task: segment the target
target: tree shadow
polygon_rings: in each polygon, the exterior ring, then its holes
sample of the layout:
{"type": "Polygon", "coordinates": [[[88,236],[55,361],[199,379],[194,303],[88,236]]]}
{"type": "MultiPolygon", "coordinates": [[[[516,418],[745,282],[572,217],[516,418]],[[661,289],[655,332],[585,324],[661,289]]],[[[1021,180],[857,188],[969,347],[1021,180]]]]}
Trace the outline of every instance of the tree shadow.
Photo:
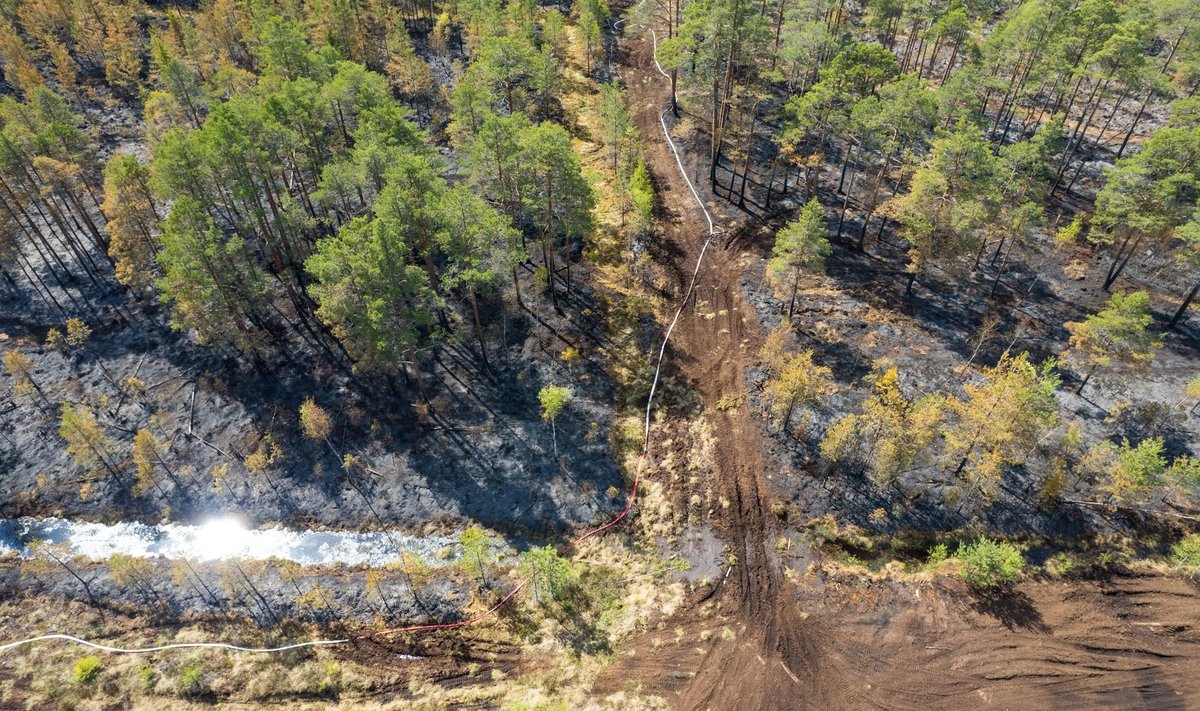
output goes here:
{"type": "Polygon", "coordinates": [[[1030,597],[1023,592],[1008,585],[1003,585],[971,593],[973,597],[971,605],[976,611],[993,617],[1011,631],[1020,629],[1040,633],[1048,633],[1050,629],[1030,597]]]}

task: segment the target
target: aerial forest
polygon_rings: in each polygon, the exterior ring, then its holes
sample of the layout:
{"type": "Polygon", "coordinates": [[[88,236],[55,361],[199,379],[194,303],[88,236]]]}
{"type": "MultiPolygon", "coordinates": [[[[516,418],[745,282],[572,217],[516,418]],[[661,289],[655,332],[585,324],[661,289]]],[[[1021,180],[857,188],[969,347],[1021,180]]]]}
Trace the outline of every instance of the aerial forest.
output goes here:
{"type": "MultiPolygon", "coordinates": [[[[534,709],[519,654],[553,649],[565,699],[592,699],[597,692],[682,698],[685,707],[821,690],[792,657],[809,611],[912,597],[948,573],[965,609],[1025,635],[1052,629],[1025,609],[1042,603],[1040,581],[1080,583],[1141,570],[1179,582],[1200,568],[1200,4],[1194,0],[376,0],[4,0],[0,13],[0,584],[14,599],[61,598],[97,614],[153,615],[154,622],[245,619],[275,643],[302,628],[348,639],[352,626],[393,631],[409,621],[452,624],[497,614],[497,645],[471,658],[448,634],[429,655],[490,669],[493,696],[423,696],[432,706],[480,701],[534,709]],[[385,565],[326,543],[322,558],[114,551],[93,557],[69,539],[80,526],[143,527],[164,540],[188,526],[213,538],[227,515],[239,520],[235,534],[345,535],[387,549],[385,565]],[[742,635],[781,657],[751,693],[692,670],[621,667],[625,647],[715,649],[742,635]],[[672,642],[635,636],[655,626],[682,630],[672,642]]],[[[154,667],[143,692],[195,702],[326,697],[353,684],[325,669],[321,684],[251,698],[207,661],[188,683],[185,668],[154,667]]],[[[100,661],[74,667],[73,695],[113,670],[100,661]]],[[[27,678],[26,706],[59,698],[27,678]]],[[[850,697],[816,696],[829,708],[854,707],[850,697]]],[[[0,613],[2,632],[25,613],[0,613]]]]}

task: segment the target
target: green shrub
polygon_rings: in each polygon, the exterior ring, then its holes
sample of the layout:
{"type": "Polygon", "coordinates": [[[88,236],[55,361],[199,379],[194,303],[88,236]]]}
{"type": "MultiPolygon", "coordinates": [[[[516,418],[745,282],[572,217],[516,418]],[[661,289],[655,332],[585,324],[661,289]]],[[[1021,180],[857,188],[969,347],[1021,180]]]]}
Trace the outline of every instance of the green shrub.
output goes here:
{"type": "Polygon", "coordinates": [[[98,675],[102,667],[102,660],[96,656],[87,656],[76,661],[73,670],[73,676],[76,682],[81,683],[88,683],[94,680],[98,675]]]}
{"type": "Polygon", "coordinates": [[[961,546],[955,556],[961,563],[961,577],[970,587],[978,589],[987,588],[1014,581],[1024,568],[1025,562],[1019,551],[1009,544],[994,541],[982,536],[976,542],[961,546]]]}
{"type": "Polygon", "coordinates": [[[1083,233],[1083,218],[1080,214],[1071,222],[1058,229],[1054,236],[1055,242],[1062,246],[1074,245],[1078,244],[1083,233]]]}
{"type": "Polygon", "coordinates": [[[536,598],[540,601],[556,600],[561,603],[565,601],[567,594],[575,580],[575,574],[569,560],[561,557],[554,547],[549,545],[541,548],[532,548],[521,555],[519,573],[524,576],[532,576],[532,588],[536,598]]]}
{"type": "Polygon", "coordinates": [[[1183,538],[1172,547],[1172,560],[1177,566],[1191,574],[1200,572],[1200,534],[1192,534],[1183,538]]]}
{"type": "Polygon", "coordinates": [[[1059,552],[1050,558],[1046,565],[1047,569],[1051,574],[1059,576],[1066,576],[1075,568],[1075,562],[1071,555],[1065,552],[1059,552]]]}
{"type": "Polygon", "coordinates": [[[947,546],[943,543],[938,543],[927,550],[927,567],[934,568],[949,558],[947,546]]]}
{"type": "Polygon", "coordinates": [[[141,684],[142,690],[148,692],[153,689],[158,679],[158,675],[155,669],[148,664],[142,664],[137,669],[137,674],[141,684]]]}
{"type": "Polygon", "coordinates": [[[342,689],[342,669],[339,663],[331,660],[325,663],[323,669],[324,673],[323,677],[318,685],[318,693],[325,695],[335,695],[342,689]]]}
{"type": "Polygon", "coordinates": [[[187,696],[200,696],[204,694],[208,691],[203,678],[203,667],[198,663],[192,663],[182,669],[180,679],[180,691],[187,696]]]}
{"type": "Polygon", "coordinates": [[[1106,570],[1125,565],[1128,561],[1128,555],[1122,551],[1118,550],[1109,549],[1102,551],[1096,555],[1094,566],[1099,569],[1106,570]]]}

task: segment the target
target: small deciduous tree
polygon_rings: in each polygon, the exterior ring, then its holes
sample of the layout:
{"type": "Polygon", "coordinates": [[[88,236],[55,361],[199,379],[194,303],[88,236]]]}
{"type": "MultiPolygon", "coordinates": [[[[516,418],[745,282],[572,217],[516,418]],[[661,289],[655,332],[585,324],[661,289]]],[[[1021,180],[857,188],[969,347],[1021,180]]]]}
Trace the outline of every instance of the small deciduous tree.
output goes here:
{"type": "Polygon", "coordinates": [[[1150,492],[1163,483],[1168,463],[1163,455],[1164,443],[1163,438],[1148,438],[1133,445],[1127,439],[1118,444],[1106,441],[1095,444],[1087,452],[1080,464],[1081,468],[1102,478],[1105,488],[1117,502],[1127,502],[1144,500],[1150,492]]]}
{"type": "Polygon", "coordinates": [[[420,556],[404,550],[400,556],[400,560],[394,566],[404,578],[415,603],[423,609],[427,608],[420,594],[433,580],[433,572],[428,563],[420,556]]]}
{"type": "Polygon", "coordinates": [[[119,478],[116,453],[114,445],[90,407],[85,404],[64,402],[61,407],[59,434],[67,443],[68,452],[72,454],[78,465],[90,470],[104,468],[114,480],[119,478]]]}
{"type": "Polygon", "coordinates": [[[14,381],[13,392],[14,396],[25,396],[35,392],[47,405],[49,402],[43,390],[34,377],[34,367],[32,361],[23,353],[14,349],[7,349],[4,355],[4,360],[6,369],[14,381]]]}
{"type": "Polygon", "coordinates": [[[554,385],[546,385],[539,391],[539,400],[541,407],[541,415],[543,419],[551,424],[554,454],[557,459],[556,419],[573,397],[572,391],[565,387],[554,385]]]}
{"type": "Polygon", "coordinates": [[[951,423],[943,432],[947,462],[986,499],[990,499],[998,487],[1005,466],[1021,464],[1045,434],[1057,427],[1059,419],[1056,391],[1061,381],[1054,371],[1055,361],[1049,360],[1038,366],[1031,363],[1026,352],[1014,357],[1006,353],[995,366],[984,370],[983,382],[964,385],[964,398],[948,400],[951,423]]]}
{"type": "Polygon", "coordinates": [[[301,429],[305,437],[314,441],[327,440],[332,431],[332,420],[327,411],[316,403],[312,397],[305,399],[299,409],[299,421],[301,429]]]}
{"type": "Polygon", "coordinates": [[[56,328],[49,329],[46,339],[49,346],[58,350],[69,352],[77,351],[85,345],[92,332],[91,328],[83,321],[77,318],[68,318],[64,332],[56,328]]]}
{"type": "Polygon", "coordinates": [[[487,581],[489,571],[496,557],[491,548],[491,542],[482,528],[478,526],[472,526],[465,529],[459,536],[459,542],[463,549],[462,558],[462,566],[471,576],[483,582],[487,581]]]}
{"type": "Polygon", "coordinates": [[[145,599],[158,601],[162,598],[154,585],[156,575],[153,565],[144,558],[135,557],[127,554],[115,553],[108,559],[109,575],[117,585],[134,590],[145,599]]]}
{"type": "Polygon", "coordinates": [[[564,602],[565,596],[575,579],[575,575],[569,560],[563,558],[553,546],[548,546],[532,548],[521,555],[519,571],[522,575],[531,577],[531,586],[537,599],[543,603],[550,601],[564,602]]]}
{"type": "Polygon", "coordinates": [[[135,478],[134,493],[144,493],[153,487],[165,498],[166,494],[161,485],[157,475],[158,466],[166,467],[164,456],[167,446],[161,441],[146,427],[138,430],[134,437],[133,449],[134,473],[135,478]]]}
{"type": "Polygon", "coordinates": [[[834,422],[827,431],[820,445],[822,455],[836,461],[857,458],[866,463],[870,477],[877,487],[882,487],[892,483],[902,474],[920,466],[930,458],[932,444],[936,441],[945,410],[945,399],[937,394],[911,399],[901,391],[898,370],[895,366],[877,370],[868,378],[873,393],[863,404],[859,413],[852,413],[834,422]]]}
{"type": "Polygon", "coordinates": [[[41,562],[48,566],[52,562],[64,570],[82,586],[92,606],[98,610],[103,618],[103,612],[91,586],[91,582],[83,577],[83,573],[77,570],[71,563],[71,556],[69,547],[61,543],[52,543],[42,540],[34,540],[27,543],[27,548],[35,562],[41,562]]]}
{"type": "Polygon", "coordinates": [[[817,365],[813,360],[814,350],[809,349],[796,353],[773,353],[764,347],[763,359],[770,376],[763,385],[764,394],[771,404],[771,410],[785,432],[796,408],[816,405],[834,389],[831,377],[832,373],[828,367],[817,365]]]}
{"type": "Polygon", "coordinates": [[[1081,392],[1095,372],[1104,371],[1110,380],[1120,384],[1126,377],[1147,371],[1153,359],[1155,351],[1163,345],[1160,337],[1149,330],[1153,320],[1149,307],[1149,297],[1145,291],[1113,294],[1106,308],[1080,322],[1069,322],[1064,325],[1071,334],[1066,359],[1072,366],[1085,371],[1077,392],[1081,392]]]}
{"type": "Polygon", "coordinates": [[[375,569],[369,569],[365,572],[364,585],[364,592],[368,598],[373,596],[379,598],[385,610],[389,616],[394,614],[390,603],[383,587],[384,577],[382,571],[375,569]]]}
{"type": "Polygon", "coordinates": [[[156,235],[160,216],[151,188],[152,170],[130,153],[117,153],[105,164],[103,211],[107,221],[106,228],[110,238],[109,255],[114,260],[117,279],[122,283],[135,288],[142,288],[152,283],[157,269],[155,257],[158,246],[156,235]]]}

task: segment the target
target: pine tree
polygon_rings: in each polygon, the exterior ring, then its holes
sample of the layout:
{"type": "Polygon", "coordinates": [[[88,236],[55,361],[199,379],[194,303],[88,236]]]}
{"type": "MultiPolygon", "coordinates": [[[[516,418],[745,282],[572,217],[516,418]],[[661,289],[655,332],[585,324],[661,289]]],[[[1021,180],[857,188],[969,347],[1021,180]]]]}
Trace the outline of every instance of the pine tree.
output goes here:
{"type": "Polygon", "coordinates": [[[1112,295],[1106,308],[1080,322],[1069,322],[1063,325],[1071,334],[1066,360],[1084,375],[1076,392],[1080,393],[1094,374],[1099,370],[1107,382],[1122,385],[1129,376],[1144,373],[1149,367],[1155,351],[1163,345],[1158,335],[1149,330],[1154,320],[1149,309],[1149,297],[1145,291],[1128,293],[1116,293],[1112,295]]]}
{"type": "Polygon", "coordinates": [[[995,197],[997,162],[990,147],[978,128],[963,121],[952,132],[943,133],[935,140],[928,155],[914,174],[907,193],[894,199],[890,210],[900,224],[903,236],[910,242],[910,269],[916,276],[935,263],[948,264],[979,249],[982,244],[981,230],[995,215],[998,207],[995,197]]]}
{"type": "MultiPolygon", "coordinates": [[[[893,166],[907,162],[910,156],[923,152],[937,119],[937,103],[924,82],[911,73],[879,88],[878,100],[872,99],[860,101],[862,121],[867,124],[866,133],[876,139],[875,147],[883,159],[878,170],[866,170],[867,191],[860,199],[864,213],[858,243],[859,252],[865,251],[867,231],[872,218],[879,207],[891,177],[893,166]]],[[[878,231],[881,235],[885,225],[881,224],[878,231]]]]}
{"type": "MultiPolygon", "coordinates": [[[[734,102],[746,99],[742,88],[752,84],[758,69],[757,57],[765,55],[772,34],[765,16],[755,4],[746,0],[694,0],[683,7],[683,21],[678,27],[677,34],[660,44],[658,58],[662,65],[673,70],[686,70],[686,84],[703,96],[703,109],[696,112],[708,116],[710,145],[709,155],[710,181],[715,185],[718,164],[734,102]]],[[[672,104],[677,104],[674,80],[672,86],[672,104]]]]}
{"type": "Polygon", "coordinates": [[[776,286],[776,290],[789,295],[788,317],[793,317],[800,277],[805,273],[824,273],[825,259],[833,250],[825,235],[826,227],[820,204],[816,199],[812,199],[801,208],[798,216],[777,233],[771,259],[767,262],[767,274],[770,281],[776,286]]]}
{"type": "Polygon", "coordinates": [[[938,438],[945,411],[945,399],[938,395],[928,395],[915,399],[908,398],[900,387],[898,370],[894,366],[877,370],[868,378],[873,393],[862,405],[859,413],[849,414],[835,421],[828,429],[820,445],[822,456],[835,461],[861,460],[866,464],[870,478],[878,488],[882,488],[893,483],[903,474],[927,465],[934,454],[932,446],[938,438]]]}
{"type": "Polygon", "coordinates": [[[464,294],[470,308],[471,321],[479,344],[481,357],[485,368],[490,368],[487,343],[479,307],[479,299],[491,291],[501,274],[514,273],[525,256],[518,233],[498,212],[461,184],[447,190],[438,205],[442,227],[439,233],[438,244],[447,261],[443,271],[443,283],[447,289],[464,294]]]}
{"type": "Polygon", "coordinates": [[[586,74],[590,74],[592,69],[592,62],[598,47],[602,46],[603,34],[601,28],[608,21],[610,10],[605,0],[581,0],[575,4],[577,16],[576,21],[576,28],[583,38],[585,43],[586,74]]]}
{"type": "Polygon", "coordinates": [[[1096,207],[1089,238],[1094,244],[1118,245],[1103,285],[1106,291],[1111,288],[1143,241],[1162,242],[1171,237],[1177,228],[1188,222],[1196,208],[1196,195],[1200,193],[1200,163],[1193,158],[1200,153],[1200,122],[1191,116],[1188,102],[1177,102],[1173,107],[1172,116],[1167,126],[1157,130],[1139,153],[1119,161],[1096,198],[1096,207]]]}
{"type": "Polygon", "coordinates": [[[591,187],[583,177],[579,158],[572,148],[569,134],[558,124],[545,122],[527,128],[520,136],[521,191],[529,220],[537,226],[543,249],[543,259],[549,277],[547,286],[554,306],[558,308],[557,291],[554,284],[558,276],[556,261],[556,248],[560,241],[570,242],[587,236],[593,228],[592,210],[596,202],[591,187]]]}
{"type": "Polygon", "coordinates": [[[417,351],[429,343],[436,297],[429,288],[424,268],[412,263],[412,250],[406,239],[405,225],[393,219],[362,217],[345,224],[334,236],[321,240],[305,267],[315,280],[308,288],[318,305],[317,315],[325,322],[358,362],[370,369],[391,369],[405,362],[417,369],[417,351]]]}
{"type": "Polygon", "coordinates": [[[162,300],[172,306],[172,327],[184,331],[194,330],[201,343],[227,343],[249,350],[258,342],[267,291],[267,277],[248,254],[245,240],[224,234],[196,201],[188,197],[180,197],[171,208],[171,212],[163,224],[160,240],[162,247],[156,256],[164,275],[156,282],[162,300]]]}
{"type": "Polygon", "coordinates": [[[630,112],[626,106],[624,93],[618,84],[614,81],[602,86],[600,102],[601,137],[609,155],[613,171],[620,181],[629,171],[628,166],[632,163],[631,158],[637,143],[636,133],[630,112]]]}
{"type": "Polygon", "coordinates": [[[634,233],[640,235],[648,234],[653,229],[654,190],[645,161],[639,158],[630,177],[630,198],[635,216],[634,223],[634,233]]]}
{"type": "Polygon", "coordinates": [[[158,247],[157,234],[160,217],[157,205],[151,189],[152,175],[150,167],[140,162],[133,154],[117,153],[105,164],[103,211],[107,219],[106,228],[110,239],[109,254],[115,262],[116,277],[123,284],[140,289],[153,282],[157,268],[155,256],[158,247]]]}
{"type": "Polygon", "coordinates": [[[1015,356],[1005,353],[995,366],[983,369],[983,382],[965,384],[964,397],[947,400],[950,425],[943,430],[946,463],[987,501],[994,497],[1005,468],[1022,464],[1044,435],[1058,426],[1058,405],[1055,392],[1061,381],[1054,372],[1055,362],[1050,359],[1039,366],[1031,363],[1026,352],[1015,356]]]}
{"type": "MultiPolygon", "coordinates": [[[[1200,201],[1198,201],[1196,210],[1188,221],[1181,225],[1175,230],[1175,234],[1183,243],[1183,247],[1177,255],[1177,261],[1180,265],[1193,267],[1200,266],[1200,201]]],[[[1184,317],[1195,298],[1200,291],[1200,279],[1197,279],[1175,312],[1170,322],[1170,327],[1174,328],[1184,317]]]]}

